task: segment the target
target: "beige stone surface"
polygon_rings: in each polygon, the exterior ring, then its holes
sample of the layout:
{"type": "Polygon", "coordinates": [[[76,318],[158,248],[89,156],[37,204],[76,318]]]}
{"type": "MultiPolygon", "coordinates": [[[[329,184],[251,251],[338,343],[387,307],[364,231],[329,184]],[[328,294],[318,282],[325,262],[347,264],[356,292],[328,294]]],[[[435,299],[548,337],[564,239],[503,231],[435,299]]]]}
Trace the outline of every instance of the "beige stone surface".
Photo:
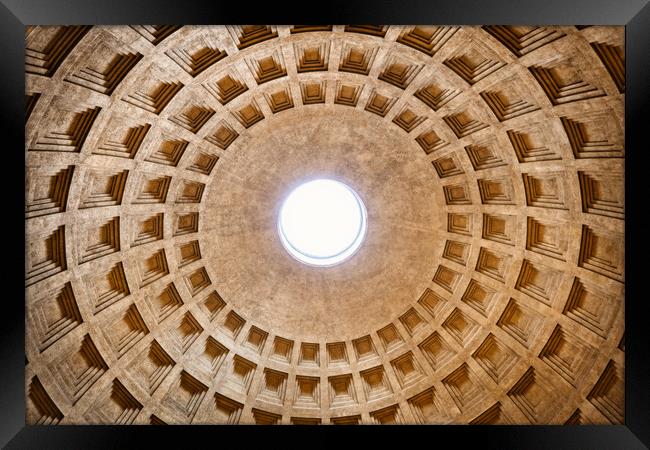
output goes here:
{"type": "Polygon", "coordinates": [[[26,35],[26,372],[27,423],[70,424],[97,423],[460,423],[622,423],[624,419],[624,29],[620,27],[348,27],[339,24],[327,29],[300,30],[291,26],[79,27],[32,27],[26,35]],[[284,251],[277,233],[277,217],[282,200],[299,183],[319,176],[343,180],[362,197],[368,212],[368,234],[358,253],[342,264],[325,269],[302,265],[284,251]]]}
{"type": "Polygon", "coordinates": [[[445,224],[444,203],[430,174],[430,164],[423,153],[413,145],[405,147],[399,130],[390,129],[370,135],[361,134],[360,130],[381,128],[381,118],[353,109],[340,111],[335,105],[328,109],[304,107],[272,117],[257,130],[256,136],[238,144],[247,151],[226,155],[220,163],[219,175],[211,185],[205,200],[206,221],[202,231],[205,258],[220,287],[219,292],[237,311],[282,335],[307,341],[351,339],[382,327],[388,318],[400,315],[428,285],[433,275],[442,241],[439,237],[445,224]],[[356,190],[364,202],[368,216],[368,231],[362,247],[351,259],[342,264],[328,268],[317,268],[298,263],[282,248],[277,229],[277,220],[281,203],[291,190],[304,181],[321,177],[340,179],[356,190]],[[295,123],[301,124],[296,134],[295,123]]]}

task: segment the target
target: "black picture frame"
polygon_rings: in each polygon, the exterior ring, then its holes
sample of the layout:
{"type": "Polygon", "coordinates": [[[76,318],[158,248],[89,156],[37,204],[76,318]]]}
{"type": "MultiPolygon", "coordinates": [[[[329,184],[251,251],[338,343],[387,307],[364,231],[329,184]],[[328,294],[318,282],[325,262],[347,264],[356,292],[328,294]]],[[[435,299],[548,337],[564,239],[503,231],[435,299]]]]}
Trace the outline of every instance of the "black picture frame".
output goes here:
{"type": "Polygon", "coordinates": [[[434,445],[448,439],[457,447],[474,444],[482,448],[633,449],[650,447],[650,401],[649,328],[645,322],[644,261],[647,250],[647,232],[643,231],[645,158],[649,151],[645,122],[650,102],[650,6],[647,0],[500,0],[496,1],[464,0],[394,2],[366,0],[362,2],[336,0],[286,7],[274,2],[253,6],[247,3],[187,0],[115,0],[99,2],[76,0],[0,0],[0,93],[0,116],[5,129],[0,138],[7,164],[2,172],[5,233],[2,240],[4,258],[2,312],[6,314],[0,322],[0,374],[0,444],[5,448],[122,448],[151,447],[154,442],[179,445],[197,445],[197,438],[218,446],[226,432],[244,448],[249,447],[250,438],[265,439],[262,444],[276,448],[292,442],[309,445],[321,443],[323,439],[344,443],[356,437],[385,439],[397,434],[401,446],[434,445]],[[24,41],[26,25],[135,24],[237,24],[244,23],[374,23],[407,24],[423,23],[469,25],[500,24],[597,25],[626,25],[625,176],[626,217],[625,258],[626,273],[625,388],[625,425],[576,426],[464,426],[336,427],[305,428],[297,427],[203,426],[141,427],[97,426],[25,426],[25,373],[24,249],[24,198],[20,184],[25,182],[24,173],[17,169],[24,162],[24,41]]]}

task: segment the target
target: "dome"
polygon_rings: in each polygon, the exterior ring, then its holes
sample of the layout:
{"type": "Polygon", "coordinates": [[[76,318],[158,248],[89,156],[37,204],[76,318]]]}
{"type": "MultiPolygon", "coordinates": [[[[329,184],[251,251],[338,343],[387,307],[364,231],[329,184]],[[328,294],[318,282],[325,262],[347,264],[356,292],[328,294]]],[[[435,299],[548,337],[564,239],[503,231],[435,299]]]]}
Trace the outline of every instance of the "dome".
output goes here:
{"type": "Polygon", "coordinates": [[[624,423],[624,27],[424,26],[255,26],[29,26],[26,36],[26,358],[27,423],[74,424],[354,424],[385,423],[454,424],[624,423]],[[299,205],[312,229],[344,236],[327,248],[323,237],[301,239],[284,216],[293,195],[318,179],[341,189],[334,200],[312,197],[299,205]],[[332,216],[346,210],[350,223],[332,216]]]}

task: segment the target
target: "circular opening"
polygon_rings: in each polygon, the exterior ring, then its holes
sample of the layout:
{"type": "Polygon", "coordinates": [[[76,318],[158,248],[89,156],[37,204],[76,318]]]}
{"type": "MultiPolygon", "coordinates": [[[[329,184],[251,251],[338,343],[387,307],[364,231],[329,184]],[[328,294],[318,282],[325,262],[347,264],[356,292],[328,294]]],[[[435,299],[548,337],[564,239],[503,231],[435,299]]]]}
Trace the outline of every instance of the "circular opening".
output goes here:
{"type": "Polygon", "coordinates": [[[294,189],[285,200],[281,208],[278,223],[278,229],[282,244],[293,257],[306,264],[317,266],[331,266],[342,262],[354,254],[360,246],[365,236],[367,224],[365,206],[356,192],[343,183],[329,179],[317,179],[305,183],[294,189]]]}

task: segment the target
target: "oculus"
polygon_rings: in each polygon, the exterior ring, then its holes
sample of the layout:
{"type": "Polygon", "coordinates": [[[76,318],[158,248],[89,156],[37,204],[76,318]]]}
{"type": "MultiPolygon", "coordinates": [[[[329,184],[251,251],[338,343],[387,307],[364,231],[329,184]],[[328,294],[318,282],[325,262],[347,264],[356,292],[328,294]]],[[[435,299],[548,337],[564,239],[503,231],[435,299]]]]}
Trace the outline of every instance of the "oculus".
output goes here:
{"type": "Polygon", "coordinates": [[[358,250],[364,239],[367,227],[367,216],[365,206],[357,193],[344,183],[330,179],[316,179],[304,183],[295,188],[286,198],[281,207],[278,220],[278,231],[283,246],[292,257],[307,265],[326,267],[342,263],[349,258],[358,250]]]}

